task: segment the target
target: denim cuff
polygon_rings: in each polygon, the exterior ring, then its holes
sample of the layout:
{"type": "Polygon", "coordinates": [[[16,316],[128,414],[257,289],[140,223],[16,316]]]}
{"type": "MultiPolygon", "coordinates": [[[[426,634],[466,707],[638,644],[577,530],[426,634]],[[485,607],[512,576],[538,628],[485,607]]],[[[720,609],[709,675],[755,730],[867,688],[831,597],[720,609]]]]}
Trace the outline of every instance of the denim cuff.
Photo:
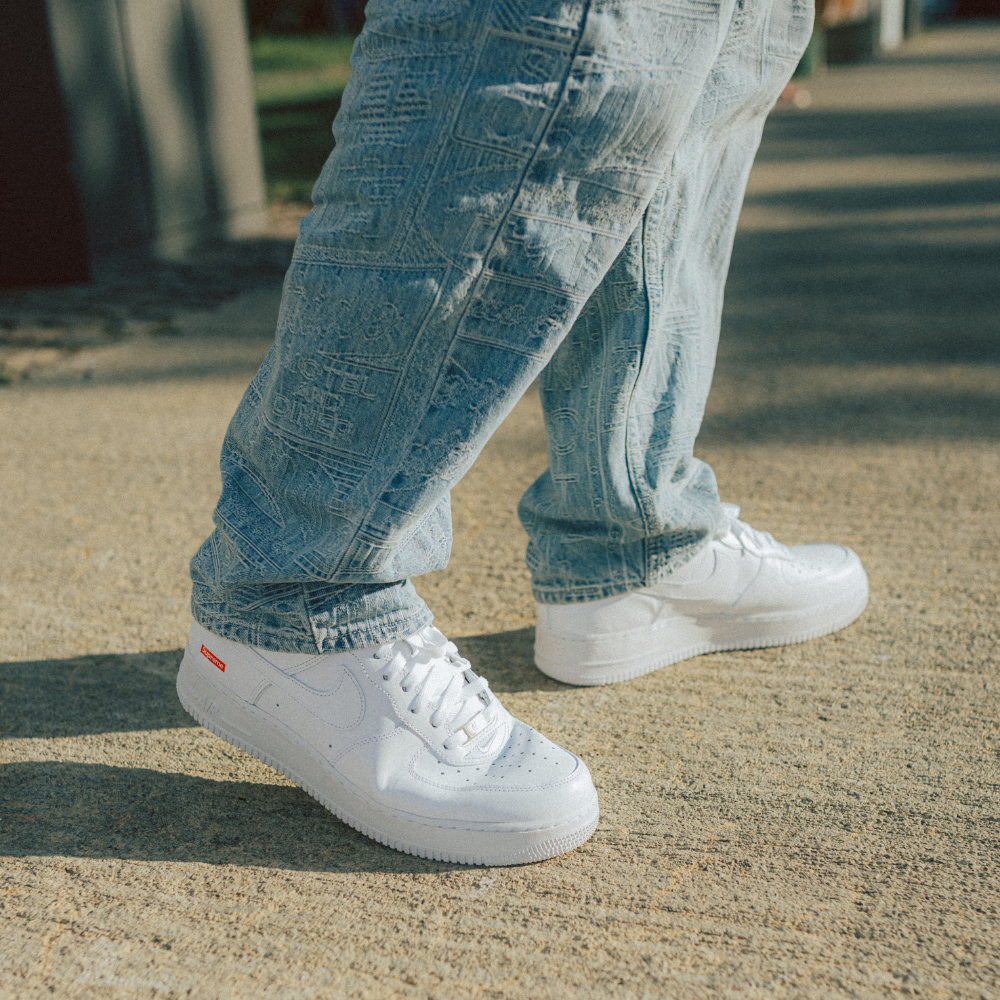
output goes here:
{"type": "MultiPolygon", "coordinates": [[[[619,568],[618,576],[602,582],[576,580],[556,577],[549,571],[544,581],[533,580],[532,593],[539,604],[560,605],[590,602],[610,597],[623,595],[659,583],[696,556],[709,542],[711,535],[708,531],[682,529],[639,541],[630,546],[619,546],[614,560],[604,559],[604,565],[616,564],[619,568]]],[[[533,575],[540,574],[541,567],[532,565],[533,575]]],[[[532,563],[532,551],[529,545],[529,564],[532,563]]]]}
{"type": "Polygon", "coordinates": [[[211,632],[228,639],[272,651],[310,653],[336,652],[375,646],[411,635],[432,621],[433,615],[407,579],[387,584],[334,584],[315,582],[214,588],[198,581],[194,582],[191,604],[193,617],[211,632]]]}

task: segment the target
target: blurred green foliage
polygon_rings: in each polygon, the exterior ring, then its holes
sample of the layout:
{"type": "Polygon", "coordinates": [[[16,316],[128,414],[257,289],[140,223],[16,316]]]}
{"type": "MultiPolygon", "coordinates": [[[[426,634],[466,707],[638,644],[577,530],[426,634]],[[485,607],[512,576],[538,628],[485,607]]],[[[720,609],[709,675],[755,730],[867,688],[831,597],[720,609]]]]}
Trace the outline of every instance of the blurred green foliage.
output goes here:
{"type": "Polygon", "coordinates": [[[254,38],[251,44],[251,57],[255,75],[281,73],[326,71],[332,66],[347,68],[351,49],[355,36],[346,34],[276,35],[265,34],[254,38]]]}
{"type": "Polygon", "coordinates": [[[260,35],[253,39],[251,47],[268,196],[272,200],[308,200],[312,186],[334,144],[331,126],[350,72],[349,58],[354,35],[260,35]]]}
{"type": "Polygon", "coordinates": [[[334,146],[331,124],[340,104],[339,99],[292,107],[262,109],[259,113],[263,156],[268,197],[273,201],[309,201],[312,188],[326,159],[334,146]]]}

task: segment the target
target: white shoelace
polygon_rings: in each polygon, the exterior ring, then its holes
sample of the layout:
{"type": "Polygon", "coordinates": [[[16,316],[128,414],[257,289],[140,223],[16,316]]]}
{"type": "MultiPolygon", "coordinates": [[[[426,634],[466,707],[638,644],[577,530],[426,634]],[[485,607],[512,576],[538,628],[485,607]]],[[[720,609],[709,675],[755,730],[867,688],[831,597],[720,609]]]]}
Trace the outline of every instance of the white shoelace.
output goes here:
{"type": "Polygon", "coordinates": [[[379,646],[374,657],[386,661],[382,674],[383,680],[391,683],[398,678],[403,692],[415,694],[408,706],[410,713],[419,713],[428,705],[434,705],[428,721],[434,729],[446,724],[451,732],[442,745],[447,751],[471,743],[475,733],[466,729],[477,716],[487,710],[490,699],[481,697],[488,691],[488,681],[474,673],[469,662],[460,655],[455,644],[447,640],[432,626],[427,626],[412,637],[379,646]]]}
{"type": "Polygon", "coordinates": [[[762,556],[771,553],[780,553],[787,552],[787,547],[780,543],[768,532],[757,529],[739,519],[740,507],[730,503],[722,503],[722,508],[727,516],[728,520],[714,537],[721,541],[731,534],[740,546],[762,556]]]}

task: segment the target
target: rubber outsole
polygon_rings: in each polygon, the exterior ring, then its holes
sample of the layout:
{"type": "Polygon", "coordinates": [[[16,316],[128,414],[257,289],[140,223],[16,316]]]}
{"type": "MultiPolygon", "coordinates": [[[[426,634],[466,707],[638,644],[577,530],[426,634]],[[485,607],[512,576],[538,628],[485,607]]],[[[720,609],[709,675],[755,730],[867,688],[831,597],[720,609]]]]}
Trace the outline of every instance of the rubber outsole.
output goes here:
{"type": "Polygon", "coordinates": [[[186,653],[177,676],[177,692],[182,706],[198,723],[225,741],[252,755],[288,778],[345,824],[386,847],[425,859],[464,865],[507,866],[535,863],[566,853],[587,841],[596,828],[599,817],[597,799],[579,814],[545,830],[519,831],[481,831],[441,826],[415,819],[409,822],[416,836],[405,837],[390,828],[408,825],[401,817],[381,813],[338,781],[305,749],[291,741],[287,735],[234,703],[226,694],[204,681],[188,663],[186,653]],[[441,842],[460,838],[503,839],[528,841],[521,846],[499,851],[441,849],[441,842]],[[282,745],[284,761],[256,744],[265,742],[282,745]],[[270,730],[253,738],[252,731],[262,726],[270,730]],[[226,714],[240,716],[241,724],[224,718],[226,714]],[[200,699],[193,686],[208,688],[200,699]],[[210,716],[199,704],[209,704],[213,710],[210,716]],[[312,770],[314,777],[308,778],[299,771],[312,770]],[[290,759],[298,760],[295,768],[286,763],[290,759]]]}
{"type": "MultiPolygon", "coordinates": [[[[599,662],[591,661],[594,644],[585,640],[536,634],[535,663],[541,672],[563,683],[579,686],[599,686],[628,680],[693,657],[710,653],[791,645],[809,641],[842,629],[857,619],[868,605],[869,594],[866,580],[864,590],[844,609],[838,608],[820,622],[812,621],[808,627],[787,632],[765,633],[782,623],[767,619],[735,621],[719,618],[726,628],[750,630],[755,626],[761,629],[761,634],[748,636],[745,632],[737,638],[704,638],[672,648],[660,645],[648,654],[630,655],[620,660],[599,662]],[[538,648],[547,644],[560,645],[562,651],[571,653],[570,659],[553,659],[538,648]]],[[[681,627],[689,626],[694,630],[711,630],[702,623],[688,619],[680,623],[681,627]]]]}

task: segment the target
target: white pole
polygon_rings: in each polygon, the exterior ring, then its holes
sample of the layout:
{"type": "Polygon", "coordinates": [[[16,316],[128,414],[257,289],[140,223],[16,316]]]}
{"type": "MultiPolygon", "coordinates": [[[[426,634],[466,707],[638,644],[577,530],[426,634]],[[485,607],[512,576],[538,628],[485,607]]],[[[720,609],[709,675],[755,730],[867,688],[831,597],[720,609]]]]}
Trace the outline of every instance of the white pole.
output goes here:
{"type": "Polygon", "coordinates": [[[904,35],[904,8],[905,0],[882,0],[881,9],[880,45],[883,50],[891,51],[899,47],[902,43],[904,35]]]}

